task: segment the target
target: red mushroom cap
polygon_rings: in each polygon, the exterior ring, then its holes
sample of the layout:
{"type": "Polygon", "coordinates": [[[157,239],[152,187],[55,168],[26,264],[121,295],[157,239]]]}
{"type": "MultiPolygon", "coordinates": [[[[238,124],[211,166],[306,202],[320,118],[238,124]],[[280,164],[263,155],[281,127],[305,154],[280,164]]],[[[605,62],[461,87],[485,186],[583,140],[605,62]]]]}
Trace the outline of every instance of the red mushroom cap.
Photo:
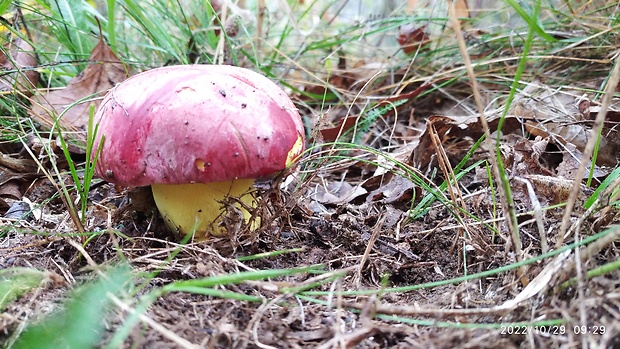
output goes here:
{"type": "Polygon", "coordinates": [[[166,66],[139,74],[112,89],[103,100],[95,116],[99,126],[94,145],[98,145],[102,134],[105,138],[96,167],[96,175],[123,186],[144,186],[154,184],[208,183],[243,178],[261,178],[285,169],[289,160],[303,151],[303,124],[294,104],[276,84],[258,73],[240,67],[213,65],[166,66]]]}

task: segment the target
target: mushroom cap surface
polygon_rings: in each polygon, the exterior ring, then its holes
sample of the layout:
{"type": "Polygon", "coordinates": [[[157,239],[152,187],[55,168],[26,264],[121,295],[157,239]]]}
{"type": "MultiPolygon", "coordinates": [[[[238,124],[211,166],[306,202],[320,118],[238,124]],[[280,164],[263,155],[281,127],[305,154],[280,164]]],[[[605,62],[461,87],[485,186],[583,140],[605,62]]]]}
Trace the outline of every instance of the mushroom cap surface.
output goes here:
{"type": "Polygon", "coordinates": [[[97,175],[111,182],[125,186],[144,186],[154,184],[208,183],[243,178],[260,178],[284,170],[292,159],[303,151],[304,133],[303,124],[295,106],[282,89],[267,78],[253,71],[239,67],[218,65],[182,65],[153,69],[134,76],[112,89],[105,97],[95,115],[95,122],[99,123],[93,154],[101,147],[95,171],[97,175]],[[105,140],[100,144],[102,134],[105,140]]]}

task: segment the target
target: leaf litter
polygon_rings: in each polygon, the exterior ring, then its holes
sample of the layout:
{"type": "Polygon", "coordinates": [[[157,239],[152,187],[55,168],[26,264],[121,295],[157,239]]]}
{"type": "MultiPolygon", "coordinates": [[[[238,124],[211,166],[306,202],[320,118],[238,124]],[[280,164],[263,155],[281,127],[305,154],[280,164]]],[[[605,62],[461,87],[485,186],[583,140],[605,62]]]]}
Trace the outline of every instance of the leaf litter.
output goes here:
{"type": "Polygon", "coordinates": [[[72,79],[65,88],[42,91],[33,97],[32,102],[31,117],[49,130],[54,128],[57,123],[64,130],[73,134],[75,139],[85,143],[85,131],[87,127],[89,118],[89,111],[91,106],[98,107],[101,99],[109,89],[126,79],[130,73],[126,67],[118,58],[100,35],[99,41],[92,51],[89,59],[89,63],[83,71],[72,79]]]}
{"type": "Polygon", "coordinates": [[[6,72],[0,78],[0,91],[18,91],[22,93],[26,96],[30,95],[37,84],[39,79],[39,74],[35,69],[37,66],[37,61],[33,47],[27,41],[20,37],[17,37],[9,43],[4,44],[0,56],[0,69],[6,72]]]}
{"type": "MultiPolygon", "coordinates": [[[[356,87],[361,96],[375,101],[370,108],[361,102],[352,109],[336,102],[325,116],[309,108],[306,117],[314,121],[316,149],[289,175],[261,188],[263,203],[257,211],[265,225],[259,232],[242,231],[204,243],[179,244],[153,209],[149,191],[119,188],[101,182],[92,188],[86,226],[96,233],[82,249],[69,241],[75,230],[49,179],[42,178],[32,166],[10,166],[33,161],[23,150],[7,149],[10,160],[2,162],[1,212],[7,217],[12,203],[28,198],[41,214],[1,220],[6,230],[0,249],[0,268],[26,267],[45,271],[45,283],[10,303],[0,320],[0,330],[7,339],[23,325],[58,308],[56,304],[73,285],[92,278],[89,268],[117,260],[119,250],[135,270],[157,274],[146,280],[145,292],[182,280],[192,280],[253,270],[271,270],[323,263],[325,276],[299,274],[281,278],[222,285],[216,289],[261,297],[257,303],[185,292],[171,292],[157,298],[144,314],[143,324],[130,331],[123,345],[144,348],[188,347],[345,347],[366,348],[389,347],[498,347],[517,348],[573,346],[584,342],[574,331],[581,324],[585,306],[588,326],[605,326],[606,333],[588,337],[593,348],[618,346],[618,269],[586,280],[577,270],[575,260],[588,271],[617,259],[618,223],[617,185],[599,196],[599,212],[587,214],[586,205],[594,190],[618,165],[617,124],[620,116],[613,105],[603,126],[602,142],[596,164],[588,163],[595,181],[581,184],[571,234],[587,239],[613,229],[600,239],[580,249],[554,250],[563,204],[568,198],[579,162],[590,161],[582,156],[600,102],[577,93],[560,91],[535,80],[522,88],[496,136],[515,200],[525,259],[556,253],[527,265],[528,285],[521,285],[512,263],[517,260],[499,206],[495,183],[490,180],[485,160],[496,151],[483,144],[470,152],[485,131],[474,114],[460,113],[474,107],[452,104],[441,91],[423,83],[387,97],[374,90],[365,91],[352,82],[367,79],[343,59],[340,67],[346,74],[329,82],[336,88],[356,87]],[[560,325],[552,320],[561,318],[565,331],[559,335],[538,330],[524,335],[509,334],[525,322],[544,323],[548,330],[560,325]],[[286,254],[240,262],[236,257],[287,250],[286,254]],[[467,276],[496,268],[508,268],[474,279],[467,276]],[[314,283],[309,292],[296,294],[291,290],[314,283]],[[578,286],[566,286],[565,282],[577,277],[578,286]],[[357,142],[358,148],[338,141],[357,142]],[[330,272],[343,277],[330,279],[330,272]]],[[[87,108],[102,93],[127,76],[125,68],[101,38],[85,71],[61,90],[44,91],[32,98],[32,116],[48,128],[71,103],[88,98],[66,111],[60,122],[65,130],[85,130],[87,108]]],[[[404,35],[402,48],[407,54],[426,49],[425,42],[433,37],[423,27],[401,28],[394,35],[404,35]]],[[[137,304],[120,306],[106,318],[104,341],[111,340],[137,304]]],[[[497,130],[503,106],[494,105],[494,111],[487,113],[490,129],[497,130]]],[[[29,141],[22,147],[36,148],[36,142],[29,141]]],[[[455,85],[455,93],[462,93],[462,86],[455,85]]],[[[67,175],[57,179],[70,182],[67,175]]]]}

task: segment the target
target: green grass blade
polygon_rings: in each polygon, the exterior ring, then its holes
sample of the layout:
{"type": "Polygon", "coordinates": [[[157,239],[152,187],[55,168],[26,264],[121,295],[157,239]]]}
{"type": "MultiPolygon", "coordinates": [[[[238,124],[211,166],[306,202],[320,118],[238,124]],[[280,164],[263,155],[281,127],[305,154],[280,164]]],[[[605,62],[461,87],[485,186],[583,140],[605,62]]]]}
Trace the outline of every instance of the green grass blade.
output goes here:
{"type": "Polygon", "coordinates": [[[86,36],[89,30],[89,26],[86,17],[86,12],[84,8],[85,3],[81,0],[54,0],[50,2],[52,10],[55,13],[57,22],[56,30],[59,40],[71,50],[74,54],[79,55],[88,54],[91,49],[88,40],[86,36]]]}
{"type": "Polygon", "coordinates": [[[236,259],[239,261],[247,261],[265,258],[274,257],[285,254],[304,251],[303,250],[303,248],[292,248],[294,249],[290,249],[274,251],[256,254],[247,256],[237,257],[236,259]]]}
{"type": "MultiPolygon", "coordinates": [[[[531,31],[532,30],[535,32],[547,41],[554,42],[558,41],[557,39],[550,35],[542,28],[538,19],[538,15],[539,11],[535,10],[533,14],[528,5],[528,9],[524,8],[525,2],[513,0],[505,0],[529,26],[531,31]]],[[[537,0],[537,4],[535,6],[539,7],[541,2],[537,0]]]]}
{"type": "Polygon", "coordinates": [[[108,293],[119,294],[129,279],[130,273],[128,267],[120,267],[112,270],[104,277],[99,278],[96,282],[79,287],[62,309],[45,318],[42,322],[27,328],[18,339],[13,348],[18,349],[29,349],[33,348],[44,349],[68,348],[72,349],[93,348],[101,340],[104,329],[103,316],[110,307],[111,303],[107,295],[108,293]]]}
{"type": "Polygon", "coordinates": [[[178,281],[165,286],[161,289],[165,292],[175,292],[177,287],[213,287],[221,285],[236,284],[251,280],[262,280],[277,277],[292,275],[302,273],[314,272],[322,269],[323,265],[313,265],[313,266],[285,269],[280,269],[266,270],[243,272],[232,274],[221,275],[200,279],[178,281]]]}
{"type": "Polygon", "coordinates": [[[10,5],[11,5],[12,1],[10,0],[4,0],[0,1],[0,14],[4,14],[10,5]]]}
{"type": "Polygon", "coordinates": [[[588,199],[584,205],[586,209],[589,209],[594,203],[598,199],[599,199],[604,190],[608,188],[610,184],[620,176],[620,167],[618,167],[608,175],[604,181],[600,184],[594,192],[588,199]]]}
{"type": "Polygon", "coordinates": [[[107,32],[108,42],[113,51],[117,53],[116,40],[116,29],[115,25],[116,23],[115,19],[116,9],[116,0],[107,0],[107,9],[108,15],[107,32]]]}
{"type": "Polygon", "coordinates": [[[129,15],[142,27],[144,34],[151,38],[152,41],[155,45],[166,53],[182,63],[187,63],[187,59],[178,46],[178,40],[172,37],[169,30],[163,28],[161,24],[166,22],[162,18],[158,18],[159,13],[147,13],[146,10],[150,7],[132,0],[124,0],[123,3],[129,15]]]}
{"type": "Polygon", "coordinates": [[[253,302],[261,302],[264,300],[259,297],[247,295],[235,292],[215,289],[211,288],[198,287],[192,286],[180,286],[178,285],[174,287],[174,292],[182,292],[202,295],[220,298],[231,299],[240,301],[253,302]]]}
{"type": "Polygon", "coordinates": [[[42,285],[48,278],[48,273],[34,269],[28,268],[11,268],[0,270],[0,313],[5,309],[7,305],[23,294],[42,285]]]}

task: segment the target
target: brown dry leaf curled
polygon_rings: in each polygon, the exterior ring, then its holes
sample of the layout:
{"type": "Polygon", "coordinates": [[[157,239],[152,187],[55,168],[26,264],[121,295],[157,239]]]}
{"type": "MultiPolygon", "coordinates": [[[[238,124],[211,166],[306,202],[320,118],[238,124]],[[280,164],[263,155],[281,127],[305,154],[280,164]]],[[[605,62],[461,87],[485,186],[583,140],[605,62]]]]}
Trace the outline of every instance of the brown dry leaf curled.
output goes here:
{"type": "MultiPolygon", "coordinates": [[[[435,165],[436,151],[432,143],[429,131],[431,127],[435,128],[436,132],[445,148],[450,160],[459,160],[484,133],[482,125],[477,117],[451,117],[439,115],[435,115],[428,118],[426,124],[426,129],[420,137],[419,142],[412,152],[410,160],[413,166],[425,172],[431,167],[435,165]]],[[[513,116],[507,116],[504,120],[502,128],[502,133],[507,134],[520,130],[521,122],[519,119],[513,116]]],[[[488,118],[489,129],[493,131],[497,130],[500,119],[499,117],[488,118]]]]}
{"type": "Polygon", "coordinates": [[[364,195],[368,192],[360,186],[354,186],[347,182],[341,181],[339,182],[332,182],[324,186],[318,186],[315,191],[311,195],[313,199],[322,204],[330,204],[341,205],[349,202],[362,195],[364,195]]]}
{"type": "Polygon", "coordinates": [[[34,54],[34,48],[28,43],[19,37],[3,45],[3,49],[0,53],[0,68],[3,72],[0,76],[0,91],[20,91],[28,96],[32,94],[32,90],[36,87],[39,79],[39,73],[33,69],[37,67],[38,63],[34,54]],[[5,74],[4,71],[11,72],[5,74]]]}
{"type": "Polygon", "coordinates": [[[428,34],[426,32],[426,26],[415,26],[411,24],[403,24],[399,29],[397,40],[402,49],[405,54],[410,55],[414,54],[420,50],[427,50],[429,45],[431,41],[428,34]]]}
{"type": "MultiPolygon", "coordinates": [[[[573,144],[580,152],[584,151],[589,138],[598,136],[592,132],[593,121],[600,109],[597,101],[592,101],[585,95],[580,95],[581,91],[572,91],[568,89],[557,90],[536,81],[528,84],[523,90],[521,94],[515,98],[515,102],[511,109],[511,114],[525,117],[529,119],[525,126],[527,131],[534,136],[548,137],[562,147],[564,151],[569,151],[569,144],[573,144]]],[[[620,143],[618,135],[618,121],[613,118],[618,116],[617,107],[612,106],[608,112],[598,150],[596,165],[601,166],[616,167],[620,159],[618,155],[620,148],[620,143]]]]}
{"type": "Polygon", "coordinates": [[[99,106],[100,98],[111,88],[128,78],[128,72],[123,64],[100,36],[99,42],[94,48],[89,59],[91,63],[78,75],[72,79],[64,89],[56,90],[48,90],[34,97],[31,116],[46,127],[51,128],[55,120],[63,111],[74,103],[86,97],[87,99],[73,106],[65,112],[60,120],[60,124],[66,131],[83,131],[87,129],[90,105],[99,106]]]}

